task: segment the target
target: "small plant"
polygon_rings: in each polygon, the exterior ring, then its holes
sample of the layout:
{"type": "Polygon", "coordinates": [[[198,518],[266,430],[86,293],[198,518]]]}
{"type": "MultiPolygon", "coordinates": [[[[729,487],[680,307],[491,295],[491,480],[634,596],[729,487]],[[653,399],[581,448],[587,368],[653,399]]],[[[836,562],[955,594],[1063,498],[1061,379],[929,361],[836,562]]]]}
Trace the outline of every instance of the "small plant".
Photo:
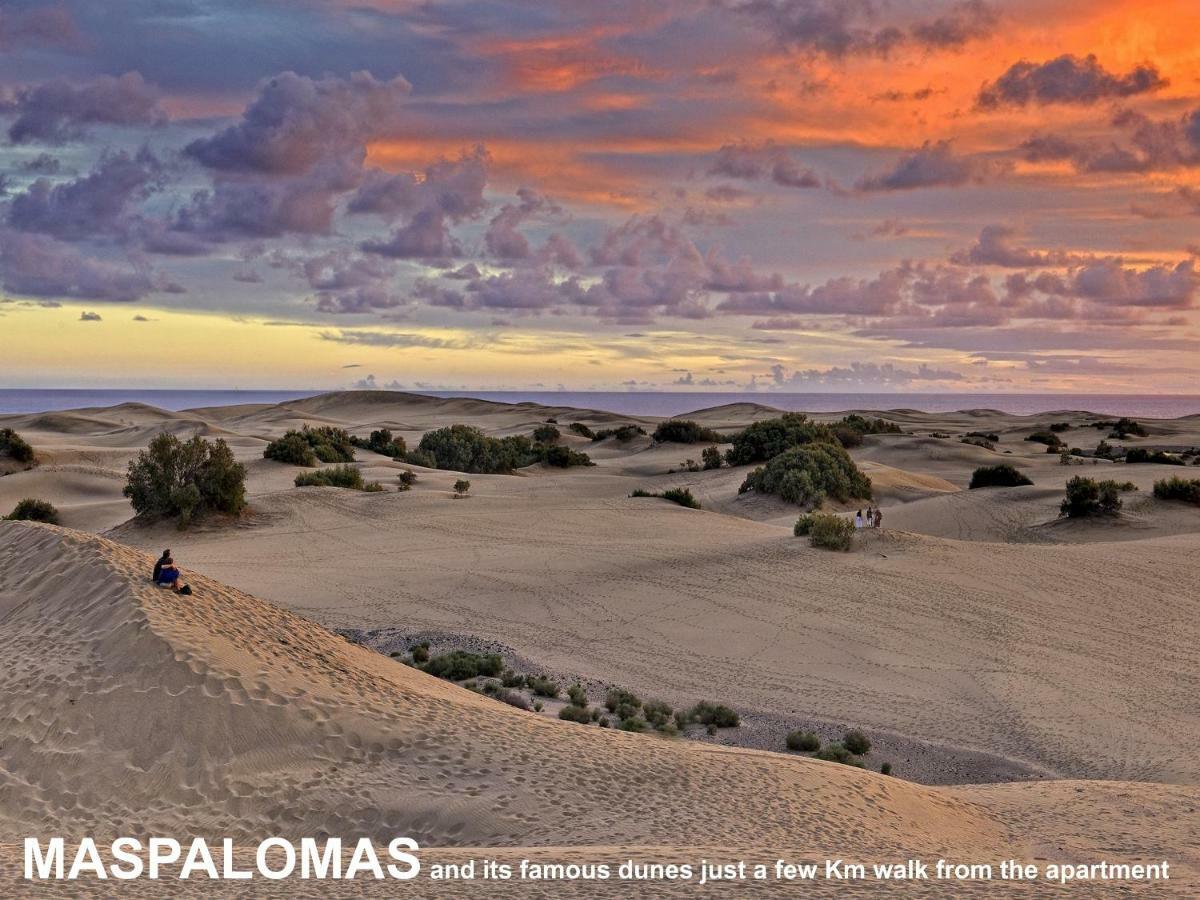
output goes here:
{"type": "Polygon", "coordinates": [[[582,724],[590,724],[592,720],[591,712],[584,706],[570,704],[560,709],[558,716],[560,720],[570,721],[582,724]]]}
{"type": "Polygon", "coordinates": [[[608,691],[605,702],[605,708],[611,713],[615,714],[617,718],[621,720],[636,716],[643,702],[634,694],[626,689],[614,688],[608,691]]]}
{"type": "Polygon", "coordinates": [[[594,466],[595,464],[587,454],[561,445],[538,445],[535,450],[538,459],[548,465],[561,468],[567,468],[577,466],[594,466]]]}
{"type": "Polygon", "coordinates": [[[814,758],[862,768],[864,764],[856,755],[852,753],[840,742],[833,742],[824,746],[814,754],[814,758]]]}
{"type": "Polygon", "coordinates": [[[889,776],[892,774],[892,764],[889,762],[883,762],[880,767],[880,772],[882,775],[889,776]]]}
{"type": "Polygon", "coordinates": [[[8,427],[0,429],[0,456],[6,456],[17,462],[28,464],[34,462],[35,456],[33,448],[14,430],[8,427]]]}
{"type": "Polygon", "coordinates": [[[968,432],[963,436],[966,438],[977,438],[992,444],[998,443],[1000,441],[1000,437],[997,433],[991,432],[987,432],[971,431],[973,432],[968,432]]]}
{"type": "Polygon", "coordinates": [[[359,490],[366,490],[360,470],[353,465],[336,465],[309,472],[304,472],[297,475],[294,482],[297,487],[314,486],[334,487],[359,490]]]}
{"type": "Polygon", "coordinates": [[[643,706],[643,716],[649,725],[659,731],[675,730],[672,720],[675,712],[670,705],[663,701],[646,701],[643,706]]]}
{"type": "Polygon", "coordinates": [[[788,733],[786,737],[786,745],[788,750],[799,752],[815,752],[819,750],[821,746],[820,738],[814,733],[810,731],[801,731],[797,730],[788,733]]]}
{"type": "Polygon", "coordinates": [[[705,470],[720,469],[723,463],[723,458],[721,453],[717,446],[713,445],[704,449],[701,454],[702,463],[705,470]]]}
{"type": "Polygon", "coordinates": [[[533,706],[534,711],[538,712],[542,712],[544,708],[544,704],[540,701],[534,701],[533,706]]]}
{"type": "Polygon", "coordinates": [[[414,646],[411,651],[413,662],[422,665],[428,661],[430,656],[428,643],[421,643],[414,646]]]}
{"type": "Polygon", "coordinates": [[[1124,458],[1126,464],[1138,464],[1145,463],[1183,466],[1187,463],[1178,456],[1162,451],[1139,447],[1128,449],[1124,458]]]}
{"type": "Polygon", "coordinates": [[[1112,425],[1112,430],[1109,436],[1118,439],[1123,439],[1130,435],[1141,437],[1148,437],[1148,431],[1138,422],[1127,417],[1123,417],[1114,423],[1108,423],[1112,425]]]}
{"type": "Polygon", "coordinates": [[[497,654],[477,654],[460,650],[455,650],[429,658],[423,667],[424,671],[437,677],[452,681],[463,681],[478,677],[498,677],[503,669],[503,659],[497,654]]]}
{"type": "Polygon", "coordinates": [[[402,492],[411,490],[412,486],[417,482],[418,476],[411,470],[404,470],[398,474],[397,478],[398,482],[398,490],[402,492]]]}
{"type": "Polygon", "coordinates": [[[525,676],[514,672],[510,670],[505,670],[501,676],[501,681],[503,686],[511,688],[520,688],[525,686],[526,682],[525,676]]]}
{"type": "Polygon", "coordinates": [[[558,684],[552,680],[544,676],[530,676],[526,678],[526,685],[535,695],[553,699],[559,695],[560,689],[558,684]]]}
{"type": "Polygon", "coordinates": [[[980,467],[974,470],[968,489],[998,486],[1006,487],[1028,485],[1033,483],[1030,479],[1010,464],[997,464],[999,465],[980,467]]]}
{"type": "Polygon", "coordinates": [[[668,442],[692,444],[699,443],[721,443],[724,439],[718,432],[702,426],[692,420],[670,419],[659,423],[652,435],[653,441],[661,443],[668,442]]]}
{"type": "Polygon", "coordinates": [[[552,424],[544,424],[536,427],[532,433],[532,438],[535,443],[542,444],[554,444],[560,439],[561,435],[559,429],[552,424]]]}
{"type": "Polygon", "coordinates": [[[453,489],[457,498],[461,498],[467,496],[471,486],[470,480],[459,479],[454,482],[453,489]]]}
{"type": "Polygon", "coordinates": [[[529,702],[523,694],[517,691],[501,688],[495,692],[494,698],[509,705],[524,710],[529,710],[530,706],[529,702]]]}
{"type": "Polygon", "coordinates": [[[58,511],[50,502],[38,499],[27,498],[19,501],[6,519],[14,521],[32,521],[50,524],[59,524],[58,511]]]}
{"type": "Polygon", "coordinates": [[[684,507],[694,509],[701,509],[700,503],[694,497],[689,489],[683,488],[671,488],[662,492],[661,497],[684,507]]]}
{"type": "Polygon", "coordinates": [[[705,701],[701,701],[689,710],[689,716],[690,720],[719,728],[736,727],[740,724],[740,719],[736,711],[725,705],[705,701]]]}
{"type": "Polygon", "coordinates": [[[567,689],[567,693],[569,701],[572,705],[586,707],[587,705],[587,695],[586,691],[580,683],[576,682],[567,689]]]}
{"type": "Polygon", "coordinates": [[[364,492],[384,492],[384,487],[379,481],[373,481],[365,484],[363,488],[364,492]]]}
{"type": "Polygon", "coordinates": [[[1060,511],[1062,515],[1073,518],[1103,515],[1108,516],[1116,515],[1121,508],[1122,502],[1119,496],[1119,485],[1114,481],[1109,480],[1097,482],[1093,479],[1077,476],[1066,483],[1066,495],[1061,504],[1060,511]]]}
{"type": "Polygon", "coordinates": [[[830,514],[818,513],[812,515],[812,522],[809,533],[810,546],[837,551],[847,551],[851,548],[855,532],[854,525],[849,519],[830,514]]]}
{"type": "Polygon", "coordinates": [[[871,746],[871,742],[862,730],[853,729],[846,732],[843,737],[842,744],[849,752],[860,756],[869,753],[871,746]]]}
{"type": "Polygon", "coordinates": [[[594,433],[591,438],[595,442],[601,441],[613,436],[619,442],[625,443],[631,440],[638,435],[646,435],[645,429],[640,426],[632,424],[620,425],[614,429],[602,429],[594,433]]]}
{"type": "Polygon", "coordinates": [[[645,731],[647,724],[643,719],[636,717],[628,717],[621,720],[618,726],[620,730],[631,732],[640,733],[645,731]]]}
{"type": "Polygon", "coordinates": [[[594,438],[594,432],[586,424],[578,422],[569,423],[568,429],[573,433],[582,437],[590,439],[594,438]]]}
{"type": "Polygon", "coordinates": [[[1061,439],[1052,431],[1041,430],[1034,432],[1025,438],[1025,441],[1041,443],[1049,447],[1056,448],[1062,444],[1061,439]]]}
{"type": "Polygon", "coordinates": [[[1200,479],[1184,479],[1176,477],[1155,481],[1153,487],[1153,493],[1156,498],[1164,500],[1175,500],[1200,505],[1200,479]]]}
{"type": "Polygon", "coordinates": [[[799,517],[794,526],[793,532],[796,537],[806,536],[810,535],[814,522],[814,515],[811,513],[807,513],[799,517]]]}

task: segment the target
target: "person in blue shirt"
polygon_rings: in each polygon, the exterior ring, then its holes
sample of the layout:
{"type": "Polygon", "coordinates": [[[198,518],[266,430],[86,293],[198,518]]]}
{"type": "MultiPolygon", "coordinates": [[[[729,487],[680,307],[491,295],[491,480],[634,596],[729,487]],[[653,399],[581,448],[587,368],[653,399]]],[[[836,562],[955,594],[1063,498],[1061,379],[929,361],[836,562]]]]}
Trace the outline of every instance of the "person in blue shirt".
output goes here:
{"type": "Polygon", "coordinates": [[[169,556],[169,551],[165,551],[163,557],[156,563],[154,579],[156,585],[162,587],[168,587],[181,594],[191,594],[190,586],[182,582],[181,572],[176,566],[173,558],[169,556]]]}

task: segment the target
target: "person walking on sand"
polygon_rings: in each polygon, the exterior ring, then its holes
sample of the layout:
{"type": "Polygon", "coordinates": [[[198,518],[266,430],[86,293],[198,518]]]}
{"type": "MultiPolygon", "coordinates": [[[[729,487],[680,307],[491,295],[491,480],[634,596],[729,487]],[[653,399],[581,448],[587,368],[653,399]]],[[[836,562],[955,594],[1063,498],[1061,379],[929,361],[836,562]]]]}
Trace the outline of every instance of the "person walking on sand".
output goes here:
{"type": "Polygon", "coordinates": [[[854,521],[855,529],[862,529],[863,525],[863,514],[861,509],[857,511],[854,521]]]}
{"type": "Polygon", "coordinates": [[[874,521],[874,516],[873,509],[868,505],[865,516],[864,527],[869,528],[873,527],[874,521]]]}
{"type": "Polygon", "coordinates": [[[882,518],[882,512],[880,508],[876,508],[874,512],[874,528],[881,528],[882,518]]]}

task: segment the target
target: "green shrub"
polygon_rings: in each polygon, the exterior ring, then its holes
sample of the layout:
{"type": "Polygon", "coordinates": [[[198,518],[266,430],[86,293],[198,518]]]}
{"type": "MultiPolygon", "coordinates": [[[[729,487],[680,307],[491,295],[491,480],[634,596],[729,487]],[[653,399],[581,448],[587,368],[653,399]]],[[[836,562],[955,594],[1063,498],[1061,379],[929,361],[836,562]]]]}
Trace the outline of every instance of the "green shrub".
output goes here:
{"type": "Polygon", "coordinates": [[[960,439],[961,444],[962,443],[981,447],[988,450],[994,450],[995,446],[994,443],[984,438],[978,437],[973,437],[966,436],[960,439]]]}
{"type": "Polygon", "coordinates": [[[829,426],[832,432],[840,444],[847,448],[859,446],[862,442],[863,436],[869,434],[887,434],[902,433],[901,428],[897,425],[880,418],[867,418],[857,414],[850,414],[829,426]]]}
{"type": "Polygon", "coordinates": [[[818,513],[813,516],[809,534],[811,546],[826,549],[838,551],[848,551],[851,546],[855,531],[853,522],[846,518],[830,514],[818,513]]]}
{"type": "Polygon", "coordinates": [[[317,459],[309,443],[299,431],[291,430],[282,437],[270,442],[264,450],[263,454],[264,458],[294,465],[310,467],[317,465],[317,459]]]}
{"type": "Polygon", "coordinates": [[[431,454],[418,449],[409,451],[404,455],[404,460],[410,464],[424,467],[434,469],[438,468],[437,459],[431,454]]]}
{"type": "Polygon", "coordinates": [[[1112,425],[1112,431],[1109,436],[1114,438],[1123,439],[1130,435],[1143,437],[1148,436],[1148,431],[1138,422],[1127,417],[1123,417],[1114,423],[1105,423],[1112,425]]]}
{"type": "Polygon", "coordinates": [[[592,436],[593,441],[600,441],[613,437],[620,442],[624,443],[629,441],[639,435],[646,435],[645,429],[640,426],[632,424],[625,424],[615,428],[603,429],[595,432],[592,436]]]}
{"type": "Polygon", "coordinates": [[[630,497],[633,498],[653,498],[658,497],[661,495],[639,488],[632,490],[630,497]]]}
{"type": "Polygon", "coordinates": [[[422,643],[414,646],[411,651],[413,662],[419,664],[425,664],[430,658],[429,648],[427,643],[422,643]]]}
{"type": "Polygon", "coordinates": [[[177,517],[180,527],[209,512],[238,513],[245,507],[245,469],[235,458],[223,439],[211,443],[197,435],[184,442],[172,434],[162,433],[153,438],[148,447],[130,462],[123,492],[139,517],[177,517]]]}
{"type": "Polygon", "coordinates": [[[524,687],[526,682],[525,676],[514,672],[510,670],[505,670],[501,676],[501,681],[504,687],[517,688],[524,687]]]}
{"type": "Polygon", "coordinates": [[[1025,438],[1025,441],[1041,443],[1055,449],[1062,443],[1058,435],[1050,431],[1042,430],[1034,432],[1025,438]]]}
{"type": "Polygon", "coordinates": [[[824,746],[814,754],[814,758],[862,768],[864,764],[840,742],[833,742],[824,746]]]}
{"type": "Polygon", "coordinates": [[[51,524],[59,524],[58,511],[50,502],[38,499],[26,498],[18,502],[11,513],[4,518],[14,521],[33,521],[51,524]]]}
{"type": "Polygon", "coordinates": [[[371,432],[368,439],[364,440],[356,437],[349,438],[354,446],[374,452],[395,459],[401,459],[405,457],[407,452],[407,446],[405,441],[402,437],[396,436],[388,429],[380,429],[371,432]]]}
{"type": "Polygon", "coordinates": [[[586,424],[578,422],[569,423],[568,429],[573,433],[582,437],[590,439],[594,438],[594,432],[586,424]]]}
{"type": "Polygon", "coordinates": [[[643,719],[635,717],[629,717],[621,720],[619,726],[620,730],[631,732],[640,733],[645,731],[647,724],[643,719]]]}
{"type": "Polygon", "coordinates": [[[384,487],[379,481],[367,482],[363,487],[363,492],[384,492],[384,487]]]}
{"type": "Polygon", "coordinates": [[[816,734],[810,731],[801,731],[797,730],[788,733],[786,737],[786,746],[788,750],[799,752],[814,752],[820,749],[821,745],[820,740],[816,734]]]}
{"type": "Polygon", "coordinates": [[[1093,453],[1094,456],[1102,458],[1111,459],[1115,457],[1116,452],[1112,446],[1105,440],[1101,440],[1096,447],[1093,453]]]}
{"type": "Polygon", "coordinates": [[[423,666],[424,671],[437,677],[452,681],[463,681],[478,677],[498,677],[503,669],[503,659],[497,654],[480,654],[459,650],[454,650],[447,653],[432,657],[423,666]]]}
{"type": "Polygon", "coordinates": [[[674,714],[673,708],[664,701],[647,701],[643,706],[643,715],[648,724],[657,730],[662,731],[666,730],[669,726],[673,729],[672,719],[674,714]]]}
{"type": "Polygon", "coordinates": [[[740,724],[739,715],[731,708],[722,704],[718,704],[703,700],[690,709],[688,715],[690,720],[719,728],[736,727],[740,724]]]}
{"type": "Polygon", "coordinates": [[[883,762],[880,767],[880,772],[882,775],[889,776],[892,774],[892,764],[889,762],[883,762]]]}
{"type": "Polygon", "coordinates": [[[517,691],[501,688],[495,692],[494,698],[509,705],[524,710],[529,710],[530,706],[529,702],[523,694],[517,691]]]}
{"type": "Polygon", "coordinates": [[[612,688],[606,693],[605,708],[620,720],[636,716],[642,705],[642,701],[636,695],[629,691],[621,688],[612,688]]]}
{"type": "Polygon", "coordinates": [[[1034,482],[1010,464],[997,464],[999,465],[979,467],[974,471],[969,485],[969,489],[998,486],[1007,487],[1013,486],[1030,485],[1034,482]]]}
{"type": "Polygon", "coordinates": [[[776,494],[786,501],[800,505],[815,506],[828,497],[844,502],[854,498],[871,498],[871,483],[841,446],[836,444],[817,442],[795,447],[772,458],[766,465],[753,471],[740,486],[739,493],[750,491],[776,494]]]}
{"type": "Polygon", "coordinates": [[[528,676],[526,679],[526,686],[536,695],[551,698],[555,698],[559,695],[560,689],[558,684],[552,680],[544,676],[528,676]]]}
{"type": "Polygon", "coordinates": [[[587,706],[587,696],[586,691],[580,683],[576,682],[567,689],[568,698],[570,703],[577,706],[587,706]]]}
{"type": "Polygon", "coordinates": [[[560,439],[561,435],[559,429],[552,424],[544,424],[536,427],[531,434],[533,442],[541,444],[554,444],[560,439]]]}
{"type": "Polygon", "coordinates": [[[466,496],[470,489],[471,485],[470,481],[463,479],[459,479],[454,482],[453,489],[456,495],[460,497],[466,496]]]}
{"type": "Polygon", "coordinates": [[[662,492],[661,497],[682,506],[693,509],[701,509],[700,503],[694,497],[689,489],[683,488],[670,488],[662,492]]]}
{"type": "Polygon", "coordinates": [[[1155,481],[1153,487],[1153,493],[1156,498],[1166,500],[1177,500],[1194,504],[1200,505],[1200,479],[1183,479],[1176,477],[1155,481]]]}
{"type": "MultiPolygon", "coordinates": [[[[529,437],[518,435],[498,439],[485,435],[479,428],[458,424],[425,433],[418,446],[418,451],[426,458],[433,460],[436,468],[469,473],[506,473],[531,464],[538,458],[529,437]]],[[[411,462],[416,462],[410,453],[406,458],[411,462]]]]}
{"type": "Polygon", "coordinates": [[[581,724],[590,724],[592,720],[591,712],[584,706],[571,704],[564,707],[560,710],[558,715],[559,719],[574,722],[581,724]]]}
{"type": "Polygon", "coordinates": [[[869,753],[871,747],[871,743],[867,736],[861,730],[853,729],[846,732],[843,737],[842,744],[849,752],[860,756],[869,753]]]}
{"type": "Polygon", "coordinates": [[[589,467],[596,465],[587,454],[561,445],[549,445],[541,444],[534,449],[537,457],[547,465],[562,468],[581,466],[589,467]]]}
{"type": "Polygon", "coordinates": [[[329,463],[345,463],[354,461],[354,439],[343,429],[327,426],[314,427],[304,426],[300,431],[289,430],[283,437],[269,443],[264,450],[263,457],[295,465],[312,466],[318,461],[329,463]]]}
{"type": "Polygon", "coordinates": [[[779,417],[753,423],[732,437],[732,447],[726,454],[726,460],[730,466],[743,465],[770,460],[795,447],[816,442],[837,443],[837,437],[829,426],[811,421],[804,413],[786,413],[779,417]]]}
{"type": "Polygon", "coordinates": [[[1072,427],[1069,422],[1060,422],[1056,423],[1052,423],[1049,427],[1050,431],[1057,434],[1071,429],[1072,427]]]}
{"type": "Polygon", "coordinates": [[[1123,460],[1128,464],[1140,464],[1145,463],[1183,466],[1187,464],[1179,456],[1162,451],[1138,447],[1128,449],[1123,460]]]}
{"type": "Polygon", "coordinates": [[[337,465],[298,474],[294,482],[296,487],[311,486],[323,486],[362,490],[366,489],[359,469],[350,465],[337,465]]]}
{"type": "Polygon", "coordinates": [[[795,537],[807,536],[810,534],[814,523],[814,515],[811,513],[807,513],[799,517],[794,526],[793,532],[795,537]]]}
{"type": "Polygon", "coordinates": [[[410,470],[404,470],[398,474],[397,478],[398,482],[398,490],[405,491],[411,490],[412,486],[417,482],[418,478],[416,474],[410,470]]]}
{"type": "Polygon", "coordinates": [[[33,462],[35,458],[34,449],[14,430],[8,427],[0,429],[0,456],[6,456],[17,462],[29,464],[33,462]]]}
{"type": "Polygon", "coordinates": [[[973,431],[972,432],[968,432],[963,436],[966,438],[977,438],[988,442],[991,444],[999,443],[1000,437],[997,433],[973,431]]]}
{"type": "Polygon", "coordinates": [[[689,444],[702,443],[720,443],[725,439],[717,432],[712,429],[702,426],[693,420],[669,419],[658,424],[652,435],[653,440],[660,443],[669,442],[689,444]]]}
{"type": "Polygon", "coordinates": [[[714,445],[704,449],[701,454],[702,465],[705,470],[720,469],[723,463],[723,457],[718,447],[714,445]]]}
{"type": "Polygon", "coordinates": [[[1066,496],[1060,506],[1061,514],[1070,517],[1083,517],[1101,515],[1115,515],[1121,508],[1122,502],[1119,496],[1119,487],[1116,482],[1109,480],[1098,482],[1093,479],[1077,476],[1066,483],[1066,496]]]}

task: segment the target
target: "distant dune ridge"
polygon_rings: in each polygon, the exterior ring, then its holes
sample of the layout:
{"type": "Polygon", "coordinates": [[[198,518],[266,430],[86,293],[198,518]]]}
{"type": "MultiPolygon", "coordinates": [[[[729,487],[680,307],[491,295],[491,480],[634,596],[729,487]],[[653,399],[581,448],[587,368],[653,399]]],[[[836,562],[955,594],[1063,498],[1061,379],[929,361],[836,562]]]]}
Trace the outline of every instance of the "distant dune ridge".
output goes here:
{"type": "MultiPolygon", "coordinates": [[[[0,516],[30,495],[55,503],[65,528],[0,521],[0,845],[29,833],[227,835],[249,842],[267,835],[411,835],[429,847],[577,848],[583,858],[620,857],[629,848],[668,861],[699,851],[859,855],[1171,860],[1181,880],[1195,878],[1200,679],[1200,510],[1152,497],[1153,480],[1200,468],[1102,463],[1068,467],[1024,436],[1055,421],[1071,421],[1063,441],[1090,449],[1107,433],[1092,414],[886,413],[906,434],[869,435],[850,454],[873,481],[885,528],[861,535],[848,555],[817,550],[791,535],[799,510],[774,497],[737,493],[748,468],[683,471],[705,446],[588,440],[567,430],[577,420],[595,429],[657,421],[590,410],[379,392],[344,392],[294,401],[172,412],[141,405],[0,417],[35,446],[39,465],[0,478],[0,516]],[[894,757],[897,779],[797,757],[587,728],[523,712],[422,674],[334,635],[329,627],[429,629],[500,641],[549,670],[624,686],[677,704],[710,698],[801,725],[817,721],[864,728],[886,746],[926,748],[894,757]],[[525,434],[552,417],[566,445],[591,455],[595,468],[558,470],[536,464],[513,475],[472,475],[469,500],[450,499],[457,473],[423,468],[360,450],[356,464],[387,493],[293,487],[297,468],[261,458],[264,445],[290,428],[331,423],[360,435],[387,426],[414,447],[426,430],[460,422],[494,435],[525,434]],[[181,533],[171,523],[135,524],[122,490],[126,463],[160,430],[225,438],[246,467],[250,511],[237,525],[212,523],[181,533]],[[1059,520],[1064,481],[1076,474],[1135,481],[1119,519],[1059,520]],[[938,752],[984,755],[1040,781],[985,786],[925,787],[964,779],[921,760],[938,752]],[[146,583],[152,557],[170,545],[197,593],[181,598],[146,583]],[[966,490],[973,469],[1001,462],[1017,467],[1033,485],[966,490]],[[702,510],[628,495],[686,486],[702,510]],[[958,441],[968,430],[998,434],[994,451],[958,441]],[[403,469],[419,475],[411,491],[393,490],[403,469]]],[[[1150,436],[1125,442],[1137,446],[1200,447],[1200,417],[1144,421],[1150,436]]],[[[754,403],[700,410],[689,417],[727,434],[776,412],[754,403]]]]}

